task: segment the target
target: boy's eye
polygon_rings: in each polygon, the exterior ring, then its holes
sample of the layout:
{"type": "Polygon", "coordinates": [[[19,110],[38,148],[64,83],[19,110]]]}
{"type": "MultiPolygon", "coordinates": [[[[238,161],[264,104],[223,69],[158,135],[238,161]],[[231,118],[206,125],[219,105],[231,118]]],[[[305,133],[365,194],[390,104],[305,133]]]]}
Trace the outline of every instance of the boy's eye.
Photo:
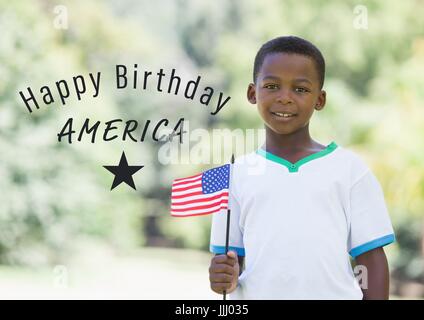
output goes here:
{"type": "Polygon", "coordinates": [[[309,92],[309,90],[305,88],[301,87],[299,87],[294,90],[297,92],[302,93],[309,92]]]}
{"type": "Polygon", "coordinates": [[[263,88],[271,89],[275,89],[279,87],[275,84],[267,84],[263,86],[265,87],[263,88]]]}

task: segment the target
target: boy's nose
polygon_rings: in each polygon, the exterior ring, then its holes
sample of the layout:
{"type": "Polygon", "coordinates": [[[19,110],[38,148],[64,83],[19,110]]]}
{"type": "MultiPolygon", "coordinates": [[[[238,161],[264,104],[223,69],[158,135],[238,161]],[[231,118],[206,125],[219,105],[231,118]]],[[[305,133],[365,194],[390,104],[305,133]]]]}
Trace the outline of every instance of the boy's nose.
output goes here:
{"type": "Polygon", "coordinates": [[[277,97],[277,102],[284,104],[292,103],[293,102],[293,98],[292,100],[289,90],[283,89],[281,89],[278,96],[277,97]]]}

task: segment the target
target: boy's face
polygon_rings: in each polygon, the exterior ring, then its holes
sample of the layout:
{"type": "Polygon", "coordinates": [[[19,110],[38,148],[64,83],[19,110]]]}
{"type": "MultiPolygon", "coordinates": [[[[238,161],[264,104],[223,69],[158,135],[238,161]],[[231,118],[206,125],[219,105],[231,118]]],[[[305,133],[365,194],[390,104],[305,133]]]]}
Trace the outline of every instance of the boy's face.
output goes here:
{"type": "Polygon", "coordinates": [[[265,56],[262,66],[257,75],[256,84],[249,84],[247,95],[250,103],[256,104],[260,115],[267,127],[278,134],[289,134],[307,126],[314,110],[320,110],[324,107],[326,98],[326,92],[320,89],[318,72],[312,59],[306,56],[297,54],[277,53],[273,53],[265,56]]]}

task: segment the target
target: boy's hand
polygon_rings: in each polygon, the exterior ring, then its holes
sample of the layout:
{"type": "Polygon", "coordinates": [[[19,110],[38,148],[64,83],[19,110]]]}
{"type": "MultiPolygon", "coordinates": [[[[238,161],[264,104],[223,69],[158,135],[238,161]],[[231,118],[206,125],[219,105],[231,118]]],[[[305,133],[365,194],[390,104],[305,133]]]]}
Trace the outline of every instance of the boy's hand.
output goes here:
{"type": "Polygon", "coordinates": [[[211,263],[209,270],[209,276],[211,288],[213,291],[219,294],[223,294],[224,289],[228,293],[229,293],[235,290],[237,286],[240,267],[239,266],[237,255],[234,251],[230,251],[226,254],[218,255],[212,258],[211,263]]]}

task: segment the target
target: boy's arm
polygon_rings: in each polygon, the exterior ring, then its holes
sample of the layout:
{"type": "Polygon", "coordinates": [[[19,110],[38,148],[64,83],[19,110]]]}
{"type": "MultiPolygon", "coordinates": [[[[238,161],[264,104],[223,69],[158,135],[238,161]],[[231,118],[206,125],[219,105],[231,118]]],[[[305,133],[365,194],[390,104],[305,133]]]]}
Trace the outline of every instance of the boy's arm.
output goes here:
{"type": "Polygon", "coordinates": [[[374,300],[372,299],[387,300],[389,297],[389,270],[387,261],[386,256],[382,247],[368,251],[358,256],[357,256],[355,260],[357,265],[362,265],[366,267],[368,284],[367,289],[362,287],[363,297],[364,300],[374,300]]]}

